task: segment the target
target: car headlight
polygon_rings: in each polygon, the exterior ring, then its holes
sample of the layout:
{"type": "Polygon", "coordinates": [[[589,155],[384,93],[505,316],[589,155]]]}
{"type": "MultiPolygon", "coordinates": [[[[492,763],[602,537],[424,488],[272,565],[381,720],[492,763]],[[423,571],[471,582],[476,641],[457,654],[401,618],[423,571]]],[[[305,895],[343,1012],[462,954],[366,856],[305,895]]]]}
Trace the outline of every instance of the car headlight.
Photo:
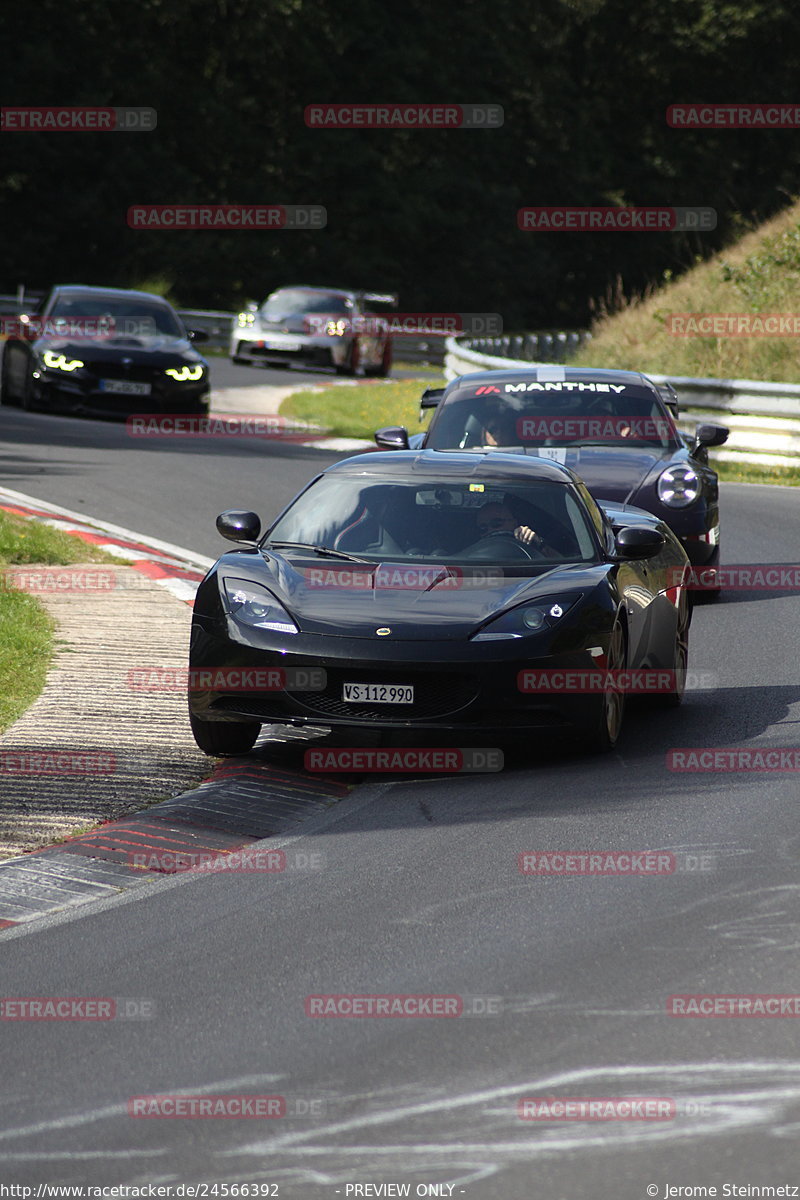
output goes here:
{"type": "Polygon", "coordinates": [[[238,326],[241,328],[245,328],[253,325],[255,321],[255,314],[248,312],[243,312],[238,314],[238,326]]]}
{"type": "Polygon", "coordinates": [[[326,336],[344,336],[348,330],[349,322],[344,320],[328,320],[325,327],[325,332],[326,336]]]}
{"type": "Polygon", "coordinates": [[[50,369],[60,370],[71,372],[86,365],[82,360],[72,359],[63,354],[58,354],[53,351],[45,350],[43,354],[43,362],[44,366],[50,369]]]}
{"type": "Polygon", "coordinates": [[[298,628],[286,610],[267,589],[245,581],[234,579],[225,579],[223,583],[231,614],[237,622],[248,626],[270,630],[285,634],[298,634],[298,628]]]}
{"type": "Polygon", "coordinates": [[[197,381],[201,379],[204,373],[204,368],[202,364],[190,365],[187,364],[179,368],[167,368],[164,373],[179,382],[192,381],[197,381]]]}
{"type": "Polygon", "coordinates": [[[665,504],[671,507],[686,507],[697,499],[701,489],[700,479],[695,471],[689,466],[679,465],[667,468],[658,479],[657,492],[660,500],[665,504]]]}
{"type": "Polygon", "coordinates": [[[548,629],[554,628],[568,611],[581,599],[582,594],[565,597],[552,597],[519,606],[491,620],[472,637],[471,641],[486,641],[526,637],[548,629]]]}

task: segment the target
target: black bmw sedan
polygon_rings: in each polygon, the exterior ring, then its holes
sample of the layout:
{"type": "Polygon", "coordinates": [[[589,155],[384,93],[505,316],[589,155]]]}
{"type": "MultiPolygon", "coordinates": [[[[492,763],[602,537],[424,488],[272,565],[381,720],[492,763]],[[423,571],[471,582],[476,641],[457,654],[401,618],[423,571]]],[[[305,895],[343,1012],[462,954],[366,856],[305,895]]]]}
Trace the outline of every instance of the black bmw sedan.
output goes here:
{"type": "Polygon", "coordinates": [[[35,313],[25,314],[3,322],[8,339],[4,345],[0,383],[0,401],[7,405],[106,415],[146,412],[207,414],[209,404],[209,365],[191,343],[206,340],[206,333],[186,330],[174,309],[161,297],[138,291],[78,286],[54,287],[35,313]]]}
{"type": "Polygon", "coordinates": [[[423,452],[362,455],[335,463],[311,482],[262,536],[259,518],[251,511],[231,510],[217,518],[219,532],[242,545],[221,557],[197,589],[191,637],[189,705],[193,733],[200,748],[211,754],[243,754],[252,747],[263,723],[397,730],[455,730],[471,733],[571,729],[579,746],[607,751],[620,736],[626,690],[619,672],[659,668],[668,685],[657,690],[665,703],[679,703],[684,682],[691,610],[684,581],[688,558],[666,525],[645,512],[599,507],[575,473],[559,464],[501,453],[423,452]]]}
{"type": "Polygon", "coordinates": [[[375,433],[378,445],[386,449],[416,447],[483,451],[495,447],[561,463],[576,471],[598,501],[634,505],[661,517],[680,539],[692,564],[713,567],[719,562],[720,521],[718,475],[709,464],[708,447],[724,444],[729,429],[717,424],[700,424],[692,438],[681,435],[656,383],[637,372],[557,366],[542,366],[470,373],[454,379],[446,388],[422,399],[425,406],[437,408],[426,434],[409,437],[404,427],[388,427],[375,433]]]}

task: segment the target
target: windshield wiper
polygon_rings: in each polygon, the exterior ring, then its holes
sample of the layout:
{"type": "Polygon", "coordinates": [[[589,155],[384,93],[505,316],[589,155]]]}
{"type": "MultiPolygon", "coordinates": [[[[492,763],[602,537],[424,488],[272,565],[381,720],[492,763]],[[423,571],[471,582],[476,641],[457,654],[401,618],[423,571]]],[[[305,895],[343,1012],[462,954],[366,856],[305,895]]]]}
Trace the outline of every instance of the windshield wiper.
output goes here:
{"type": "Polygon", "coordinates": [[[269,546],[311,550],[317,553],[325,556],[363,563],[371,563],[372,561],[349,553],[324,546],[298,542],[283,541],[269,542],[269,546]]]}

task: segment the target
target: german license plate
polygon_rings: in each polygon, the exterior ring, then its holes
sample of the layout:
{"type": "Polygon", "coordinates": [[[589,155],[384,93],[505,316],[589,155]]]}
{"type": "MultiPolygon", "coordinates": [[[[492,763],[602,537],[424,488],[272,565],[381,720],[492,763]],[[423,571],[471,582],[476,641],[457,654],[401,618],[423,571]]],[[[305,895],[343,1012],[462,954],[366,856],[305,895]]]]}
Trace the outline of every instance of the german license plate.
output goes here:
{"type": "Polygon", "coordinates": [[[383,704],[414,704],[414,685],[371,684],[359,683],[343,683],[343,701],[348,703],[383,704]]]}
{"type": "Polygon", "coordinates": [[[125,380],[109,380],[101,379],[99,382],[99,390],[104,392],[131,395],[149,395],[151,392],[152,384],[148,383],[137,382],[125,380]]]}

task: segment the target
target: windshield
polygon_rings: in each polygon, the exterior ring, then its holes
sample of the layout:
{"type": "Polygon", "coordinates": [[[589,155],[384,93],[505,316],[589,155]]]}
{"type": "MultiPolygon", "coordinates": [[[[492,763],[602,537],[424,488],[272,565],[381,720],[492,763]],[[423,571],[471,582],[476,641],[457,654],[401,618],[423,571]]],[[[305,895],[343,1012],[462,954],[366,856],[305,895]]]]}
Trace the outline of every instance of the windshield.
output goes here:
{"type": "Polygon", "coordinates": [[[160,334],[183,338],[185,334],[172,310],[168,306],[141,300],[114,297],[72,295],[68,297],[59,297],[47,317],[48,324],[56,325],[63,320],[72,334],[79,332],[82,322],[86,322],[87,336],[91,336],[97,319],[107,319],[111,326],[122,332],[149,334],[160,334]]]}
{"type": "Polygon", "coordinates": [[[339,294],[323,291],[317,292],[295,289],[283,289],[272,294],[264,303],[261,310],[263,317],[270,321],[279,321],[289,316],[311,313],[348,313],[352,307],[351,301],[339,294]]]}
{"type": "Polygon", "coordinates": [[[391,484],[372,478],[325,475],[304,492],[269,532],[267,543],[299,543],[357,555],[369,561],[391,560],[500,563],[583,562],[598,560],[598,551],[585,508],[571,485],[548,481],[470,482],[392,479],[391,484]]]}
{"type": "Polygon", "coordinates": [[[426,446],[435,449],[503,447],[522,447],[535,452],[541,447],[594,445],[599,446],[673,448],[681,443],[673,421],[668,411],[654,392],[642,386],[602,384],[536,383],[530,392],[530,382],[491,385],[493,394],[486,395],[486,386],[456,392],[444,402],[432,423],[426,446]]]}

